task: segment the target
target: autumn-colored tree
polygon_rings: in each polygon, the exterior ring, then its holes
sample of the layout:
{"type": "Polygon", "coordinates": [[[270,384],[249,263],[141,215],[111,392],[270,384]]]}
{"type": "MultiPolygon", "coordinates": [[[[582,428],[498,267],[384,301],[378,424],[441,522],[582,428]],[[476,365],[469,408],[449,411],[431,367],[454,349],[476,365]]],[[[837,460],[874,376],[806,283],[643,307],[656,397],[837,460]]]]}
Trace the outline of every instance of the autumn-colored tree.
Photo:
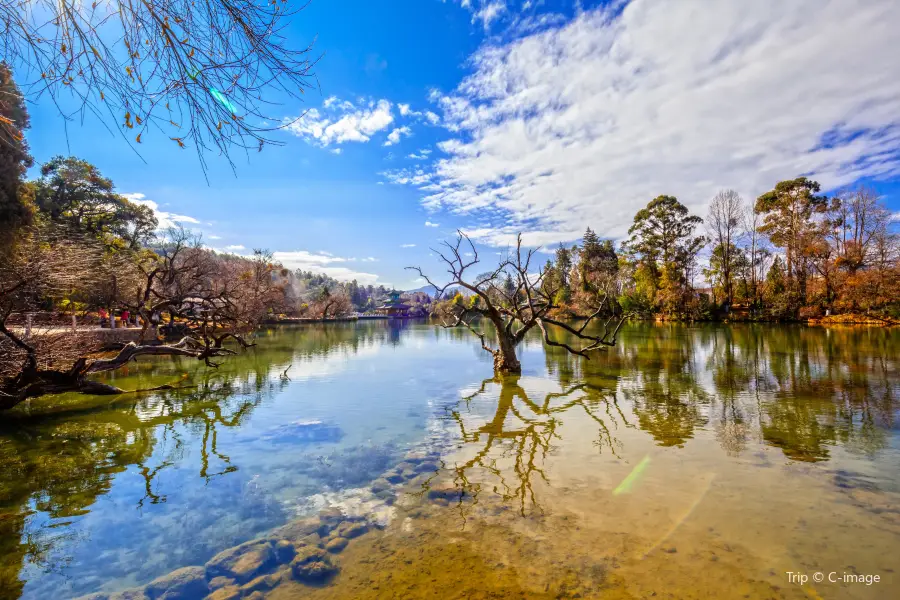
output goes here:
{"type": "Polygon", "coordinates": [[[830,243],[835,246],[836,259],[840,267],[852,274],[870,265],[873,258],[879,238],[887,232],[893,215],[880,201],[876,192],[870,188],[862,186],[856,189],[841,194],[835,198],[829,207],[828,220],[830,243]]]}

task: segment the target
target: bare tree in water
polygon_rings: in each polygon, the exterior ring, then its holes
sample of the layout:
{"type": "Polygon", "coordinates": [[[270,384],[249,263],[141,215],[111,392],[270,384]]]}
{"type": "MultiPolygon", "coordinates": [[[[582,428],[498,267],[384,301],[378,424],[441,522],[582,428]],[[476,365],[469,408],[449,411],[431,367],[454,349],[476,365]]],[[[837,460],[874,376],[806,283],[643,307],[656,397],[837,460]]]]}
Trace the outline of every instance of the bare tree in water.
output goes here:
{"type": "Polygon", "coordinates": [[[115,0],[96,2],[77,0],[0,0],[0,56],[21,75],[24,95],[33,100],[46,95],[66,120],[82,120],[89,114],[116,128],[130,144],[139,144],[151,135],[163,136],[180,149],[193,144],[203,165],[203,152],[212,149],[227,157],[232,147],[255,151],[274,141],[267,134],[288,124],[278,115],[269,114],[272,105],[298,97],[311,85],[312,72],[311,47],[291,48],[283,34],[297,10],[285,0],[261,2],[250,0],[115,0]]]}
{"type": "Polygon", "coordinates": [[[608,290],[599,291],[595,311],[576,325],[567,323],[550,316],[559,305],[555,301],[559,289],[542,267],[533,273],[531,262],[538,249],[523,250],[521,234],[517,238],[516,250],[504,259],[490,272],[472,277],[473,268],[480,263],[478,252],[468,236],[459,230],[455,243],[444,242],[445,249],[435,251],[447,267],[450,281],[445,286],[438,286],[418,267],[410,267],[437,290],[436,297],[440,298],[448,288],[460,288],[472,295],[466,298],[460,293],[455,297],[444,323],[445,327],[466,327],[480,339],[483,348],[493,356],[495,372],[504,373],[521,373],[521,365],[516,354],[516,347],[533,328],[537,327],[542,333],[545,343],[588,359],[591,353],[615,345],[618,333],[627,316],[620,313],[608,290]],[[491,321],[495,331],[494,338],[495,347],[491,346],[486,333],[476,328],[478,317],[491,321]],[[549,332],[553,329],[569,334],[579,341],[577,346],[553,339],[549,332]],[[589,333],[589,326],[602,317],[602,329],[599,334],[589,333]],[[464,241],[469,249],[462,249],[464,241]]]}
{"type": "Polygon", "coordinates": [[[542,400],[532,400],[520,381],[519,374],[485,379],[475,392],[463,397],[459,406],[449,410],[449,417],[459,426],[462,441],[479,449],[471,457],[448,468],[461,506],[464,496],[476,497],[490,485],[485,481],[494,480],[493,490],[505,500],[515,500],[523,517],[530,510],[543,511],[533,488],[538,479],[547,481],[543,466],[553,447],[554,439],[559,439],[558,429],[562,423],[561,418],[567,411],[581,409],[597,426],[598,436],[594,443],[600,452],[609,452],[618,458],[622,443],[614,436],[618,426],[633,427],[618,406],[614,390],[606,390],[584,383],[573,385],[558,392],[545,394],[542,400]],[[498,392],[495,412],[488,421],[476,427],[469,425],[472,416],[464,414],[463,407],[470,412],[472,401],[480,397],[490,398],[489,386],[498,392]]]}

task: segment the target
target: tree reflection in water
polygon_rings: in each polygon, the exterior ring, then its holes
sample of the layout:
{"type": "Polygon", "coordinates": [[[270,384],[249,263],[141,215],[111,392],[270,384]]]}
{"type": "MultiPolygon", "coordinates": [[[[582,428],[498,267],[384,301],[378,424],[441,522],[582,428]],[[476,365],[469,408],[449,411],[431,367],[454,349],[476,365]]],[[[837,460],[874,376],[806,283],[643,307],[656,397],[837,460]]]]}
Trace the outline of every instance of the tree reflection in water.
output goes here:
{"type": "MultiPolygon", "coordinates": [[[[336,353],[354,354],[362,347],[396,341],[399,329],[380,323],[357,327],[310,327],[272,334],[271,330],[260,331],[260,349],[242,354],[213,372],[174,357],[131,367],[142,376],[157,377],[156,373],[190,373],[190,387],[148,394],[99,399],[58,397],[4,415],[0,428],[0,554],[0,597],[19,598],[25,585],[18,575],[27,564],[29,568],[62,574],[72,557],[60,554],[60,548],[72,549],[77,537],[76,518],[87,515],[98,499],[110,493],[114,479],[132,466],[143,482],[143,494],[136,501],[137,510],[168,502],[167,492],[159,483],[161,475],[172,468],[185,467],[188,451],[197,450],[196,475],[206,483],[235,472],[240,468],[220,446],[221,428],[236,429],[245,423],[260,404],[291,384],[289,378],[281,376],[289,365],[314,360],[336,353]]],[[[228,499],[208,499],[211,505],[228,499]]]]}
{"type": "Polygon", "coordinates": [[[462,441],[478,447],[472,457],[449,468],[458,489],[476,499],[488,485],[506,501],[515,501],[522,516],[531,510],[543,512],[534,490],[535,477],[550,483],[543,467],[555,439],[559,439],[560,416],[570,410],[579,409],[597,425],[597,439],[593,442],[601,452],[608,452],[617,457],[621,445],[613,433],[620,423],[629,424],[612,393],[585,383],[573,385],[563,391],[546,393],[540,402],[533,401],[522,385],[521,375],[499,375],[483,381],[477,391],[462,398],[456,407],[448,409],[448,416],[458,425],[462,441]],[[488,422],[476,426],[466,425],[471,414],[472,402],[478,396],[493,397],[493,388],[498,388],[495,412],[488,422]]]}
{"type": "MultiPolygon", "coordinates": [[[[324,359],[340,362],[347,356],[387,346],[397,351],[378,354],[377,361],[406,361],[402,367],[366,371],[364,382],[380,398],[409,403],[443,397],[456,384],[451,374],[481,360],[479,348],[461,332],[414,323],[377,321],[337,326],[309,326],[260,331],[258,347],[210,372],[176,359],[135,364],[129,377],[147,378],[141,383],[165,383],[187,371],[192,388],[116,399],[59,398],[5,414],[0,428],[0,596],[19,597],[23,580],[36,570],[63,571],[86,529],[78,523],[95,510],[89,530],[95,545],[109,555],[128,556],[109,566],[103,557],[78,555],[78,565],[87,572],[113,578],[129,560],[136,579],[156,577],[162,548],[176,566],[202,563],[203,553],[222,541],[211,534],[251,521],[260,530],[284,515],[255,513],[265,498],[241,499],[246,472],[241,472],[236,448],[225,445],[261,404],[290,384],[305,390],[303,379],[324,359]],[[140,519],[117,506],[93,504],[109,495],[115,478],[121,479],[119,498],[146,512],[202,500],[203,510],[185,510],[187,521],[140,519]],[[431,369],[398,381],[410,361],[409,340],[431,369]],[[180,485],[187,477],[203,483],[188,499],[180,485]]],[[[619,345],[586,361],[542,344],[540,336],[524,340],[522,360],[538,377],[487,378],[464,398],[453,398],[446,420],[461,439],[461,460],[444,471],[471,496],[494,491],[521,514],[541,513],[541,487],[555,476],[548,459],[561,444],[564,427],[589,427],[593,443],[603,455],[630,457],[621,440],[641,435],[690,461],[709,451],[702,439],[715,439],[729,461],[757,454],[763,445],[778,449],[789,461],[830,461],[838,449],[852,459],[879,460],[897,428],[900,361],[900,332],[889,329],[824,330],[806,327],[753,325],[705,326],[632,324],[622,332],[619,345]]],[[[53,588],[36,578],[37,597],[53,588]]]]}
{"type": "Polygon", "coordinates": [[[790,460],[809,462],[828,461],[835,446],[871,458],[887,447],[898,413],[897,332],[874,329],[821,330],[810,327],[638,325],[624,331],[620,345],[587,362],[546,346],[542,349],[551,383],[562,391],[542,394],[542,400],[536,403],[519,376],[485,379],[474,393],[465,395],[448,413],[461,438],[464,458],[447,469],[459,490],[474,497],[491,488],[505,500],[513,501],[521,514],[542,510],[534,488],[538,480],[549,484],[544,462],[560,442],[559,434],[564,412],[567,420],[590,419],[597,427],[596,447],[618,457],[623,445],[615,436],[617,426],[635,427],[649,434],[658,446],[685,448],[700,430],[710,430],[726,455],[737,458],[760,443],[779,449],[790,460]],[[488,415],[476,424],[477,414],[488,415]]]}
{"type": "Polygon", "coordinates": [[[53,549],[76,535],[70,527],[75,517],[87,514],[98,498],[108,493],[115,477],[133,465],[143,479],[145,493],[137,502],[137,508],[166,501],[166,494],[154,488],[161,472],[181,462],[186,445],[182,431],[189,431],[200,439],[199,476],[207,481],[238,469],[217,446],[219,427],[238,427],[272,390],[267,370],[253,372],[244,382],[255,388],[252,393],[236,393],[234,381],[219,381],[210,374],[189,391],[168,392],[138,399],[130,398],[116,403],[112,411],[108,405],[90,411],[76,410],[31,418],[25,417],[0,425],[0,456],[5,474],[0,496],[0,585],[10,597],[19,597],[23,584],[17,575],[24,564],[29,563],[43,570],[58,572],[65,567],[69,557],[55,555],[53,549]],[[210,469],[210,458],[217,458],[223,466],[210,469]],[[155,456],[163,448],[164,454],[155,456]]]}

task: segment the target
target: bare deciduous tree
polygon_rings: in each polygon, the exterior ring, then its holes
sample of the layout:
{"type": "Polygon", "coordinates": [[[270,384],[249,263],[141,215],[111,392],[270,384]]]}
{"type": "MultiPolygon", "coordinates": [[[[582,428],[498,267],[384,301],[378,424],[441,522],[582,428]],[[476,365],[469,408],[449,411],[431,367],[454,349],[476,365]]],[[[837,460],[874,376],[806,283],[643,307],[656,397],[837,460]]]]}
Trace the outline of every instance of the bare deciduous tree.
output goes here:
{"type": "Polygon", "coordinates": [[[31,397],[68,391],[96,394],[121,394],[125,390],[89,379],[92,374],[115,370],[142,356],[182,356],[204,361],[208,366],[217,367],[214,358],[236,353],[224,344],[231,339],[243,348],[251,345],[243,337],[254,328],[282,295],[271,274],[280,267],[272,263],[270,254],[257,250],[252,260],[217,256],[198,246],[184,231],[176,231],[160,252],[147,257],[141,266],[143,278],[125,274],[129,286],[114,286],[121,295],[114,303],[135,310],[149,323],[153,314],[169,313],[180,338],[172,343],[160,343],[155,339],[145,341],[146,325],[139,341],[126,344],[112,354],[99,352],[102,348],[86,346],[83,340],[72,335],[28,336],[8,325],[10,317],[39,310],[48,298],[69,296],[74,293],[95,294],[91,286],[109,286],[100,267],[105,255],[96,244],[55,238],[51,230],[35,229],[25,233],[0,271],[0,359],[4,367],[0,375],[0,409],[7,409],[31,397]]]}
{"type": "Polygon", "coordinates": [[[713,245],[714,253],[717,249],[720,253],[723,291],[725,296],[724,300],[729,305],[733,302],[734,294],[734,287],[733,282],[736,245],[743,212],[743,201],[740,195],[734,190],[722,190],[715,195],[711,202],[705,224],[713,245]]]}
{"type": "Polygon", "coordinates": [[[829,229],[829,235],[839,257],[840,266],[845,268],[852,274],[868,265],[874,256],[877,241],[888,228],[892,217],[891,213],[879,200],[878,194],[870,188],[861,186],[854,190],[843,193],[832,202],[827,218],[829,229]]]}
{"type": "Polygon", "coordinates": [[[550,316],[551,311],[558,307],[554,301],[559,288],[552,284],[540,268],[537,273],[531,272],[531,261],[537,249],[523,250],[521,233],[518,237],[515,252],[502,260],[494,270],[470,279],[472,268],[480,263],[478,252],[468,236],[459,230],[455,243],[444,242],[445,250],[434,250],[446,265],[450,280],[445,286],[438,286],[418,267],[408,267],[416,272],[438,291],[435,297],[441,297],[447,289],[458,287],[472,294],[470,299],[456,296],[444,327],[466,327],[480,339],[483,349],[493,355],[495,371],[503,373],[521,373],[521,365],[514,349],[535,326],[542,332],[545,343],[588,359],[591,352],[615,345],[617,335],[626,317],[608,309],[613,304],[607,291],[599,292],[600,300],[595,304],[600,307],[577,326],[560,321],[550,316]],[[487,318],[494,326],[496,349],[488,344],[488,334],[477,329],[473,321],[475,317],[487,318]],[[580,348],[552,338],[549,331],[551,327],[565,332],[584,343],[580,348]],[[589,326],[602,315],[606,317],[599,335],[588,333],[589,326]],[[465,242],[470,250],[464,252],[461,245],[465,242]]]}
{"type": "Polygon", "coordinates": [[[762,223],[762,218],[753,205],[747,205],[742,216],[742,227],[746,238],[749,263],[749,292],[753,305],[757,304],[761,301],[760,284],[764,279],[768,265],[766,260],[769,255],[768,249],[763,247],[763,237],[759,230],[762,223]]]}
{"type": "Polygon", "coordinates": [[[214,149],[227,157],[231,147],[258,150],[266,143],[275,143],[267,134],[285,124],[280,116],[267,116],[266,109],[286,98],[298,98],[311,83],[310,47],[290,48],[282,33],[295,13],[284,0],[257,2],[250,0],[161,0],[90,2],[75,0],[0,0],[0,55],[24,76],[24,95],[33,99],[47,95],[67,120],[91,114],[116,127],[129,142],[138,144],[154,130],[181,148],[193,143],[204,166],[204,151],[214,149]]]}

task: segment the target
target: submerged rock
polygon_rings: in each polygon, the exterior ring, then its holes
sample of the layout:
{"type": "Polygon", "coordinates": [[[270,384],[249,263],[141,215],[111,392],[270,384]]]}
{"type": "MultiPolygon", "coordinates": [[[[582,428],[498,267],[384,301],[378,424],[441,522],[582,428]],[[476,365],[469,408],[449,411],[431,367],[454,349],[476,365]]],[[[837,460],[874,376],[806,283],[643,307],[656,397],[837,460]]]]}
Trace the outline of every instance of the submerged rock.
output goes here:
{"type": "Polygon", "coordinates": [[[260,576],[243,585],[240,589],[241,594],[245,596],[257,591],[267,591],[272,589],[279,585],[284,579],[290,576],[290,568],[284,567],[276,572],[260,576]]]}
{"type": "Polygon", "coordinates": [[[419,464],[415,467],[415,471],[418,473],[434,472],[438,471],[440,467],[437,463],[433,462],[426,461],[419,464]]]}
{"type": "Polygon", "coordinates": [[[384,491],[389,490],[393,487],[390,482],[383,478],[379,478],[371,483],[370,489],[373,493],[377,494],[384,491]]]}
{"type": "Polygon", "coordinates": [[[335,529],[334,535],[348,539],[351,539],[359,536],[368,531],[368,527],[365,523],[345,521],[335,529]]]}
{"type": "Polygon", "coordinates": [[[191,600],[204,597],[209,591],[206,579],[206,572],[203,567],[193,566],[179,569],[156,579],[145,587],[146,595],[152,600],[191,600]]]}
{"type": "Polygon", "coordinates": [[[343,537],[334,537],[327,541],[324,547],[325,550],[332,553],[339,553],[345,548],[348,543],[347,539],[343,537]]]}
{"type": "Polygon", "coordinates": [[[226,550],[213,557],[206,565],[206,576],[211,579],[221,576],[232,578],[240,583],[249,581],[275,564],[275,555],[272,540],[254,540],[226,550]]]}
{"type": "Polygon", "coordinates": [[[209,582],[209,589],[214,591],[223,588],[231,586],[235,587],[236,581],[232,578],[221,576],[212,578],[209,582]]]}
{"type": "Polygon", "coordinates": [[[205,600],[237,600],[241,598],[242,594],[241,589],[235,585],[229,585],[216,590],[208,596],[207,596],[205,600]]]}
{"type": "Polygon", "coordinates": [[[290,562],[296,554],[296,550],[294,544],[287,540],[279,540],[275,542],[274,547],[275,559],[278,564],[286,564],[290,562]]]}
{"type": "Polygon", "coordinates": [[[296,556],[291,564],[291,571],[295,579],[302,582],[314,583],[326,580],[337,573],[338,569],[331,561],[325,551],[315,547],[307,546],[299,549],[296,556]]]}
{"type": "Polygon", "coordinates": [[[317,535],[322,526],[322,522],[316,517],[307,517],[309,518],[298,519],[290,522],[274,530],[272,534],[271,538],[276,539],[284,539],[293,542],[298,542],[306,540],[310,535],[317,535]]]}

